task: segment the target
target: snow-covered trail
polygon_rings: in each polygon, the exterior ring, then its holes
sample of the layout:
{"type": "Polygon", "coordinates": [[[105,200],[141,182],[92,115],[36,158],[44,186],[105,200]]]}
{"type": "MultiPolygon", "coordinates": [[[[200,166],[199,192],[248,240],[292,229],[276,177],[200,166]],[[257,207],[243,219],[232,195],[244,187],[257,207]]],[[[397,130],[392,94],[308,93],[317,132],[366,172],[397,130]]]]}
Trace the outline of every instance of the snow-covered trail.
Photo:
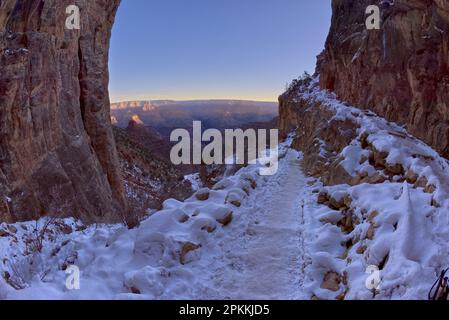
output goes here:
{"type": "MultiPolygon", "coordinates": [[[[302,205],[309,195],[306,179],[300,168],[300,153],[284,147],[281,154],[286,155],[279,161],[279,169],[276,175],[263,177],[256,175],[257,167],[244,168],[238,175],[227,178],[225,185],[232,184],[224,189],[208,190],[210,197],[207,201],[200,201],[195,196],[183,203],[172,200],[165,203],[165,209],[144,221],[138,229],[130,230],[122,226],[93,226],[85,231],[75,232],[59,238],[57,243],[49,241],[45,252],[39,255],[38,272],[29,272],[30,276],[24,290],[15,291],[0,282],[0,297],[23,299],[31,299],[44,296],[51,299],[243,299],[308,299],[302,293],[304,253],[301,231],[303,226],[302,205]],[[202,225],[215,222],[215,215],[228,208],[220,204],[233,192],[241,195],[249,183],[248,197],[242,196],[240,209],[232,205],[234,219],[228,226],[218,228],[212,233],[205,232],[202,225]],[[67,274],[58,266],[69,257],[76,257],[76,265],[81,272],[81,290],[70,291],[65,287],[67,274]],[[201,244],[201,248],[190,253],[186,264],[179,264],[179,253],[176,244],[191,241],[201,244]],[[191,216],[188,221],[179,221],[179,213],[191,216]],[[47,271],[45,281],[38,277],[40,270],[47,271]],[[52,254],[54,248],[58,248],[57,255],[52,254]]],[[[28,263],[25,258],[17,260],[16,265],[27,269],[28,263]]],[[[16,252],[17,246],[3,240],[4,247],[16,252]]],[[[25,231],[17,225],[17,230],[25,231]]]]}
{"type": "Polygon", "coordinates": [[[302,205],[305,194],[306,179],[300,168],[299,154],[291,149],[280,163],[279,172],[274,176],[268,177],[265,185],[258,187],[239,211],[240,220],[227,231],[228,236],[219,241],[217,254],[210,262],[207,274],[208,279],[204,279],[203,286],[207,282],[208,288],[203,289],[203,298],[236,299],[293,299],[308,298],[301,294],[301,287],[303,280],[302,268],[304,255],[301,241],[302,215],[302,205]]]}

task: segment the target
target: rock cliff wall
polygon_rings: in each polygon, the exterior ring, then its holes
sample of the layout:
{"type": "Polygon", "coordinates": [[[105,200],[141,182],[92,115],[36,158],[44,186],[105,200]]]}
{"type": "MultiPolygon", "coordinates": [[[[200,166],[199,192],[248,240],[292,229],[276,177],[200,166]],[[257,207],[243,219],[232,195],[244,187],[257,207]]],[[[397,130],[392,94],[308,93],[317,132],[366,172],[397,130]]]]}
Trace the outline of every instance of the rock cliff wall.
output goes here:
{"type": "Polygon", "coordinates": [[[122,182],[119,172],[117,153],[110,121],[108,86],[108,54],[110,34],[120,0],[0,0],[0,221],[13,221],[30,219],[45,215],[64,215],[78,217],[88,222],[115,221],[121,220],[126,206],[122,182]],[[78,31],[67,29],[65,23],[67,16],[66,7],[75,3],[80,9],[81,27],[78,31]]]}
{"type": "Polygon", "coordinates": [[[320,87],[336,92],[339,99],[357,107],[369,109],[389,120],[406,126],[409,132],[432,146],[444,156],[449,158],[449,0],[392,0],[384,1],[362,0],[332,0],[333,15],[331,29],[323,52],[318,59],[317,72],[320,76],[320,87]],[[380,6],[381,18],[381,30],[367,30],[365,23],[367,6],[374,4],[380,6]]]}

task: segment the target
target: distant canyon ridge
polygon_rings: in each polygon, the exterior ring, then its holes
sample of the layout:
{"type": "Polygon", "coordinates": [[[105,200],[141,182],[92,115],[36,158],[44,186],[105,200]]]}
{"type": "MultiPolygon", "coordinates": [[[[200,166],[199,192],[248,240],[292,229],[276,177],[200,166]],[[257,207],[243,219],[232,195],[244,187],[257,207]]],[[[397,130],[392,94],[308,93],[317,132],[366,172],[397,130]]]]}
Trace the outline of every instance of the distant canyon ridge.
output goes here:
{"type": "Polygon", "coordinates": [[[259,127],[258,123],[264,123],[273,122],[276,127],[277,122],[272,120],[278,116],[278,104],[274,102],[265,102],[234,100],[199,100],[185,101],[155,100],[153,101],[134,101],[115,103],[111,104],[111,117],[113,125],[123,128],[126,128],[132,118],[136,122],[152,128],[162,135],[163,138],[169,141],[170,133],[175,129],[181,128],[190,129],[193,121],[201,121],[204,129],[214,128],[219,130],[239,128],[253,124],[255,127],[259,127]]]}

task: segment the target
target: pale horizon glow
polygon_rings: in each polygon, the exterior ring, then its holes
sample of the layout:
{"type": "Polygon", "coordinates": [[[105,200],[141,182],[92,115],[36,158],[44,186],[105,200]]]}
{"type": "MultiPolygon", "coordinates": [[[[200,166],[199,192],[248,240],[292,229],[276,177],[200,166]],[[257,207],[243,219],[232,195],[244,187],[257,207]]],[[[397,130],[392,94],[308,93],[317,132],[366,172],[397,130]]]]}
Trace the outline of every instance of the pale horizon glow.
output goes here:
{"type": "Polygon", "coordinates": [[[110,99],[111,103],[115,103],[137,101],[164,101],[164,100],[180,102],[197,101],[233,101],[233,100],[238,101],[264,102],[278,103],[278,99],[274,100],[270,100],[271,96],[263,97],[259,97],[255,99],[254,96],[223,97],[219,95],[215,96],[179,96],[173,95],[168,99],[166,95],[160,96],[149,96],[145,95],[125,96],[113,96],[111,95],[110,99]]]}
{"type": "Polygon", "coordinates": [[[287,83],[301,75],[303,71],[314,72],[317,55],[322,51],[330,25],[331,5],[329,0],[302,1],[294,0],[216,0],[123,0],[118,11],[112,34],[110,54],[110,98],[113,103],[126,101],[149,100],[239,100],[277,102],[287,83]]]}

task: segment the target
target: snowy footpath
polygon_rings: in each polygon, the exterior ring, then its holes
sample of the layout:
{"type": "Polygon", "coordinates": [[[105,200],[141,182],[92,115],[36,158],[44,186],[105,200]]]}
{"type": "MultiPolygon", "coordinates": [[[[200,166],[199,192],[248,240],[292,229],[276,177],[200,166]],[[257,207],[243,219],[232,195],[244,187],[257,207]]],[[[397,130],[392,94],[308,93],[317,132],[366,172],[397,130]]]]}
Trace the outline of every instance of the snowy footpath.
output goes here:
{"type": "MultiPolygon", "coordinates": [[[[298,192],[304,188],[306,180],[300,169],[299,153],[289,150],[285,158],[281,161],[278,175],[266,178],[265,185],[256,189],[239,211],[240,221],[229,227],[227,236],[220,240],[206,272],[207,277],[203,277],[203,284],[210,286],[200,298],[235,299],[295,299],[306,298],[301,293],[301,286],[303,279],[302,269],[303,249],[301,243],[301,221],[304,193],[298,192]]],[[[204,269],[197,271],[203,273],[204,269]]]]}

